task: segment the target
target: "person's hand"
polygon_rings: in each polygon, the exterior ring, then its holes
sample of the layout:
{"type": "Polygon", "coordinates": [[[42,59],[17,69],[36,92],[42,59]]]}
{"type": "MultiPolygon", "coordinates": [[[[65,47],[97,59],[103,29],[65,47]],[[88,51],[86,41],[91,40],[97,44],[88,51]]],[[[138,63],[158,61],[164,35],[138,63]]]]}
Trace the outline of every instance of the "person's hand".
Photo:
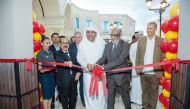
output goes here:
{"type": "Polygon", "coordinates": [[[65,63],[68,67],[72,67],[73,63],[72,65],[72,61],[66,61],[65,63]]]}
{"type": "Polygon", "coordinates": [[[104,67],[98,64],[95,64],[94,67],[101,67],[104,71],[104,67]]]}
{"type": "Polygon", "coordinates": [[[69,68],[70,66],[71,68],[73,64],[72,61],[68,61],[69,68]]]}
{"type": "Polygon", "coordinates": [[[89,71],[92,71],[94,69],[94,65],[92,64],[87,64],[87,67],[89,71]]]}
{"type": "Polygon", "coordinates": [[[81,73],[77,72],[75,76],[75,81],[79,80],[81,73]]]}
{"type": "Polygon", "coordinates": [[[140,74],[140,73],[139,69],[136,69],[136,72],[139,76],[140,74]]]}
{"type": "Polygon", "coordinates": [[[159,75],[155,75],[157,79],[160,79],[162,77],[159,75]]]}
{"type": "Polygon", "coordinates": [[[40,72],[43,73],[51,70],[49,69],[40,69],[40,72]]]}
{"type": "Polygon", "coordinates": [[[94,67],[100,66],[101,65],[95,64],[94,67]]]}
{"type": "MultiPolygon", "coordinates": [[[[56,64],[53,64],[54,67],[56,67],[56,64]]],[[[55,62],[54,61],[54,63],[55,63],[55,62]]]]}

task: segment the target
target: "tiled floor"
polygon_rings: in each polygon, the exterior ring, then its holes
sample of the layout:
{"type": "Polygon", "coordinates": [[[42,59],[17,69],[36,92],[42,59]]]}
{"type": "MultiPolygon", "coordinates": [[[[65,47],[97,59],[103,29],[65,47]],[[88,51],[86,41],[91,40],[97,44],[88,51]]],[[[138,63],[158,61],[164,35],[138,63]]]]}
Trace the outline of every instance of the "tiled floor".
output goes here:
{"type": "MultiPolygon", "coordinates": [[[[120,96],[118,96],[117,98],[116,96],[115,105],[115,109],[124,109],[124,106],[122,100],[120,96]]],[[[76,109],[85,109],[85,106],[84,108],[80,100],[80,97],[78,97],[76,107],[76,109]]],[[[132,105],[132,109],[141,109],[141,105],[133,104],[132,105]]],[[[56,108],[54,109],[62,109],[62,107],[60,103],[56,102],[55,105],[56,108]]],[[[161,109],[161,105],[158,99],[157,109],[161,109]]],[[[161,92],[162,88],[160,86],[160,91],[158,92],[161,92]]]]}

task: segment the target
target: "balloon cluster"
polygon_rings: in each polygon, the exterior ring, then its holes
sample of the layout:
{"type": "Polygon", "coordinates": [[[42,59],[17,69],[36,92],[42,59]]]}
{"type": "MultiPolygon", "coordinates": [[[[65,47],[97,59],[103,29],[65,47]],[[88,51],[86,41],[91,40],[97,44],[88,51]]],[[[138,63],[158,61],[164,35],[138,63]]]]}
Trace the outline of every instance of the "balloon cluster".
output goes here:
{"type": "Polygon", "coordinates": [[[41,35],[43,35],[45,31],[45,30],[44,26],[36,21],[36,15],[34,11],[33,10],[32,15],[33,19],[32,17],[33,21],[32,20],[33,24],[33,38],[34,52],[34,58],[36,58],[36,56],[39,51],[42,47],[41,42],[41,35]]]}
{"type": "MultiPolygon", "coordinates": [[[[169,60],[177,59],[178,45],[178,39],[179,21],[179,3],[177,2],[173,4],[170,9],[170,15],[171,17],[163,22],[161,26],[162,31],[165,33],[165,38],[166,40],[161,43],[160,45],[161,51],[165,53],[165,57],[167,57],[161,61],[164,62],[165,62],[169,60]]],[[[160,79],[160,83],[163,87],[163,90],[161,94],[159,95],[159,99],[162,104],[162,109],[169,109],[170,99],[171,81],[171,79],[172,65],[164,65],[166,66],[161,66],[164,70],[164,74],[160,79]]]]}

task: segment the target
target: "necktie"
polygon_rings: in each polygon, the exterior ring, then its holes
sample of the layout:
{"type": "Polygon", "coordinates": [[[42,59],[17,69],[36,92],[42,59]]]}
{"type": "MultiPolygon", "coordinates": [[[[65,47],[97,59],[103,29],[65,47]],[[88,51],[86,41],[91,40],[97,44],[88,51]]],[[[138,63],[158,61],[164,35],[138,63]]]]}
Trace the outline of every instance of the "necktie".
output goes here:
{"type": "Polygon", "coordinates": [[[71,60],[68,52],[65,52],[66,58],[69,62],[71,60]]]}
{"type": "Polygon", "coordinates": [[[116,44],[112,44],[115,46],[113,47],[114,49],[118,46],[116,44]]]}
{"type": "MultiPolygon", "coordinates": [[[[65,52],[66,57],[67,61],[71,61],[71,59],[68,52],[65,52]]],[[[71,68],[70,71],[71,76],[73,74],[71,68]]]]}
{"type": "Polygon", "coordinates": [[[116,49],[117,45],[115,44],[113,44],[112,51],[112,58],[114,58],[116,54],[116,49]]]}

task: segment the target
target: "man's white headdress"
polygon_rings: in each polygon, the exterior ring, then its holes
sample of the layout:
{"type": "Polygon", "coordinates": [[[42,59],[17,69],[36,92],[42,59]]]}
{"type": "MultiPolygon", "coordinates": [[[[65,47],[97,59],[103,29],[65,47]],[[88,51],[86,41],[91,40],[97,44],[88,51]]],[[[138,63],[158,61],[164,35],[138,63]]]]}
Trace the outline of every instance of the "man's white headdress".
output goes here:
{"type": "Polygon", "coordinates": [[[97,28],[94,26],[89,26],[91,27],[87,27],[84,31],[83,38],[81,42],[81,45],[85,44],[85,45],[89,43],[105,43],[105,41],[99,36],[99,32],[97,28]],[[94,41],[95,42],[91,42],[87,39],[86,34],[87,31],[95,31],[96,33],[96,37],[94,41]]]}
{"type": "Polygon", "coordinates": [[[86,28],[83,35],[83,38],[80,44],[79,45],[79,51],[77,57],[77,58],[79,62],[82,66],[86,67],[86,64],[89,63],[93,64],[102,56],[105,45],[105,41],[99,36],[99,33],[97,29],[93,26],[86,28]],[[94,41],[94,42],[89,41],[86,36],[86,32],[89,31],[95,31],[96,33],[96,37],[94,41]]]}

